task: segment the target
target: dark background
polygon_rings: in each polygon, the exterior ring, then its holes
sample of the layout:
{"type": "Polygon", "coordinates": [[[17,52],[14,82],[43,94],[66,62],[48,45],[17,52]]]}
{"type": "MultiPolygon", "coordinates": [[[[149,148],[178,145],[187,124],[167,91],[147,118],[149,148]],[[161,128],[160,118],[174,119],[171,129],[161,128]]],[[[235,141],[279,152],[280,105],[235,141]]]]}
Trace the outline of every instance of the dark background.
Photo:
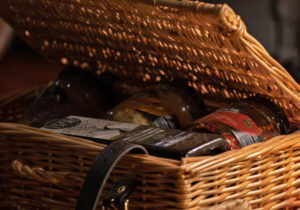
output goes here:
{"type": "MultiPolygon", "coordinates": [[[[247,27],[248,32],[261,42],[272,56],[284,66],[299,83],[300,79],[300,15],[299,11],[300,7],[300,0],[223,0],[204,0],[205,2],[218,3],[227,3],[236,13],[240,15],[247,27]]],[[[47,84],[49,80],[53,78],[61,68],[55,64],[46,61],[23,42],[18,37],[14,37],[3,56],[0,55],[0,97],[5,94],[12,91],[28,88],[37,85],[47,84]]]]}
{"type": "Polygon", "coordinates": [[[41,56],[34,51],[27,45],[21,40],[17,37],[14,37],[9,47],[3,56],[0,60],[0,97],[14,91],[25,90],[32,87],[37,86],[46,85],[50,80],[56,76],[61,67],[47,61],[41,56]]]}
{"type": "Polygon", "coordinates": [[[241,16],[247,27],[247,31],[259,41],[275,59],[285,67],[296,80],[300,84],[300,5],[300,0],[204,0],[205,2],[216,3],[227,3],[235,12],[241,16]]]}

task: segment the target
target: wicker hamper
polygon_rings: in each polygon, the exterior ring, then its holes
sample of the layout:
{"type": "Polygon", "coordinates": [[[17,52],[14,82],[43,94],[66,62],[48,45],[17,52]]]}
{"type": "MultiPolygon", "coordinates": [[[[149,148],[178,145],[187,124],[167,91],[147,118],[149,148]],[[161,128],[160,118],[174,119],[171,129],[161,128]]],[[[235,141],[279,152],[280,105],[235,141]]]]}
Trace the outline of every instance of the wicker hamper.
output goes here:
{"type": "MultiPolygon", "coordinates": [[[[49,60],[67,65],[78,65],[92,71],[108,71],[120,75],[130,83],[150,83],[165,78],[170,80],[179,78],[202,93],[208,105],[221,105],[254,95],[264,96],[283,108],[295,130],[292,134],[276,137],[266,142],[248,146],[240,150],[227,152],[216,156],[188,158],[174,160],[145,155],[126,155],[117,165],[105,186],[105,194],[119,177],[136,176],[141,183],[130,196],[129,208],[137,209],[196,209],[216,205],[224,201],[243,199],[249,202],[253,209],[288,209],[300,207],[300,131],[300,87],[287,72],[284,68],[280,66],[252,36],[247,33],[246,28],[239,16],[234,13],[228,5],[214,5],[195,1],[159,0],[63,0],[2,0],[0,6],[0,16],[15,28],[18,35],[49,60]]],[[[34,98],[37,88],[0,99],[0,140],[0,208],[37,209],[74,209],[85,176],[96,156],[106,146],[88,140],[66,136],[14,123],[34,98]]]]}

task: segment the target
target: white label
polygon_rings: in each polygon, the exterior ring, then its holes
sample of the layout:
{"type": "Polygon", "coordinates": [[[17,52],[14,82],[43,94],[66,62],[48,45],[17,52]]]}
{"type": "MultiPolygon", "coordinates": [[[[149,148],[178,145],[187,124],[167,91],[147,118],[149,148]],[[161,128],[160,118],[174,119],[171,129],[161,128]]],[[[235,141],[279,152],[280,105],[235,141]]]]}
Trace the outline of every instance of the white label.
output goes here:
{"type": "Polygon", "coordinates": [[[107,140],[113,139],[138,127],[138,125],[129,123],[125,123],[112,121],[85,117],[77,116],[67,116],[69,117],[53,120],[48,122],[41,128],[48,130],[59,133],[78,136],[95,138],[107,140]]]}

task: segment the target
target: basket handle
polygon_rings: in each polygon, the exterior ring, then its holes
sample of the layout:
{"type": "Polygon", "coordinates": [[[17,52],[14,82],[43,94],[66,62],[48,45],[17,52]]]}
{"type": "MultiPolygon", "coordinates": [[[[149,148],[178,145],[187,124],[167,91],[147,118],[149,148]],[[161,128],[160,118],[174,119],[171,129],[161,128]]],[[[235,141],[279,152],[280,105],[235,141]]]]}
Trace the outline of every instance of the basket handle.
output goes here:
{"type": "Polygon", "coordinates": [[[55,184],[57,185],[60,181],[61,183],[69,173],[67,172],[55,172],[47,171],[40,167],[36,167],[32,168],[30,166],[26,165],[25,165],[19,160],[13,160],[11,163],[11,167],[14,172],[15,172],[20,176],[25,177],[31,179],[37,180],[41,182],[45,182],[55,184]]]}
{"type": "MultiPolygon", "coordinates": [[[[123,156],[130,152],[139,153],[143,153],[148,154],[147,150],[143,146],[130,143],[130,142],[121,140],[117,140],[109,145],[103,150],[101,152],[95,160],[90,169],[86,177],[78,199],[76,210],[92,210],[96,209],[101,193],[106,182],[110,174],[114,167],[123,156]]],[[[134,179],[128,179],[119,181],[114,185],[104,200],[103,204],[108,207],[124,206],[128,205],[128,197],[134,186],[134,179]]]]}

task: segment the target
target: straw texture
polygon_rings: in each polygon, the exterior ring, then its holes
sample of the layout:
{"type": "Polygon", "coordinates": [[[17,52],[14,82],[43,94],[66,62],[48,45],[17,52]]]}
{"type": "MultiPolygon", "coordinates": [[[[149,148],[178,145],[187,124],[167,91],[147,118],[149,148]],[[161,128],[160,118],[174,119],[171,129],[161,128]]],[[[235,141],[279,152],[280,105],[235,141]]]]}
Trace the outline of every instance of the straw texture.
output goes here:
{"type": "MultiPolygon", "coordinates": [[[[104,195],[116,180],[129,176],[135,176],[141,183],[130,197],[130,208],[135,209],[197,209],[221,204],[220,209],[230,205],[236,205],[235,200],[243,199],[253,209],[289,209],[300,206],[300,132],[298,131],[292,134],[277,137],[265,142],[248,146],[240,150],[227,152],[216,156],[206,157],[185,158],[180,161],[144,155],[127,155],[118,164],[105,187],[104,195]]],[[[14,123],[0,123],[0,171],[1,175],[0,192],[0,208],[23,208],[34,209],[41,208],[70,209],[74,208],[85,176],[97,154],[103,149],[104,145],[87,140],[63,135],[14,123]]]]}
{"type": "Polygon", "coordinates": [[[279,65],[253,37],[247,33],[246,27],[240,17],[226,4],[209,4],[196,1],[156,0],[104,0],[100,1],[90,0],[50,0],[1,0],[0,15],[15,28],[18,34],[36,50],[52,61],[81,66],[97,72],[108,71],[118,74],[131,83],[153,82],[158,80],[180,78],[188,84],[204,94],[204,96],[220,103],[244,98],[254,94],[259,94],[271,99],[285,110],[291,122],[300,128],[300,102],[299,97],[300,87],[283,67],[279,65]]]}
{"type": "MultiPolygon", "coordinates": [[[[34,48],[50,60],[67,64],[79,65],[92,71],[109,71],[121,76],[130,83],[148,83],[165,79],[181,79],[204,95],[208,103],[221,104],[258,94],[270,99],[283,108],[296,129],[300,127],[300,113],[299,86],[291,77],[246,30],[245,26],[239,16],[234,13],[228,5],[215,5],[192,1],[158,0],[104,0],[100,1],[88,0],[2,0],[0,6],[0,16],[13,26],[19,35],[34,48]]],[[[119,162],[105,188],[109,189],[114,181],[121,177],[136,176],[141,183],[131,196],[129,206],[134,209],[195,209],[216,205],[226,201],[242,199],[249,203],[252,209],[288,209],[300,207],[300,131],[289,135],[276,137],[267,142],[250,145],[241,150],[228,152],[212,157],[186,158],[178,161],[143,155],[128,155],[119,162]]],[[[62,135],[13,123],[0,123],[0,204],[1,208],[58,209],[73,209],[84,178],[92,162],[104,146],[91,141],[62,135]]],[[[30,91],[22,94],[9,96],[0,101],[0,121],[12,121],[18,119],[33,95],[30,91]]]]}
{"type": "Polygon", "coordinates": [[[10,122],[15,122],[20,119],[22,115],[24,112],[33,101],[42,91],[45,87],[34,87],[29,89],[25,90],[16,91],[10,94],[0,97],[0,123],[1,121],[10,122]]]}

